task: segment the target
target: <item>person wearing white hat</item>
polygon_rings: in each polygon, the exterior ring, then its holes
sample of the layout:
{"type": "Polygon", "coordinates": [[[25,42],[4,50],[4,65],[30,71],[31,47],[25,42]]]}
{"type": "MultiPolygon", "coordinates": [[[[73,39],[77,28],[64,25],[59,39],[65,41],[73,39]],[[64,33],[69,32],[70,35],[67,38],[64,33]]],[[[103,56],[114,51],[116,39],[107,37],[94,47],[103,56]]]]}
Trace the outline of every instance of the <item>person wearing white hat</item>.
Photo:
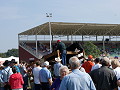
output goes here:
{"type": "Polygon", "coordinates": [[[43,90],[49,90],[51,85],[52,85],[52,78],[51,73],[48,69],[49,65],[49,63],[50,62],[46,61],[42,64],[45,65],[43,67],[39,72],[39,79],[41,83],[42,89],[43,90]]]}
{"type": "Polygon", "coordinates": [[[58,78],[60,76],[59,69],[59,68],[64,65],[61,64],[61,60],[58,56],[58,58],[55,58],[56,64],[55,62],[53,69],[54,67],[54,72],[55,78],[58,78]]]}

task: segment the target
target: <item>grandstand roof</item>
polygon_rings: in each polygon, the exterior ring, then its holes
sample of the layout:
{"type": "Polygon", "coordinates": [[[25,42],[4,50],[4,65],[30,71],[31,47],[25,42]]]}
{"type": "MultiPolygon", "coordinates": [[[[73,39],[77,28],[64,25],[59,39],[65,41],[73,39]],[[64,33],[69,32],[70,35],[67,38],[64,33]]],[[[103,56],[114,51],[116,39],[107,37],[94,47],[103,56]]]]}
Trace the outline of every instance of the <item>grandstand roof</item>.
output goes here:
{"type": "MultiPolygon", "coordinates": [[[[58,22],[51,22],[51,34],[54,35],[90,35],[105,36],[120,36],[120,24],[104,24],[88,23],[74,23],[58,22]]],[[[28,30],[21,33],[18,34],[20,35],[48,35],[50,34],[49,30],[50,32],[49,27],[49,22],[43,24],[28,30]]]]}

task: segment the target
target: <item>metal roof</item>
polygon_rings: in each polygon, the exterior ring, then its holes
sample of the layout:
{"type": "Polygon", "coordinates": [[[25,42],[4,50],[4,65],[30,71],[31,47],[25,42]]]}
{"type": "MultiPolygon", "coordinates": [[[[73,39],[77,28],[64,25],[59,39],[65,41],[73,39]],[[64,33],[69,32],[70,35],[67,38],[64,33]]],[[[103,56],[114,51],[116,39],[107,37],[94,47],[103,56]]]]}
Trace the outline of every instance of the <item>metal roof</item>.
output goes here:
{"type": "MultiPolygon", "coordinates": [[[[74,23],[58,22],[50,22],[51,26],[51,35],[90,35],[105,36],[120,36],[120,24],[104,24],[88,23],[74,23]]],[[[49,22],[43,24],[28,30],[23,32],[19,33],[19,35],[48,35],[50,34],[49,29],[49,22]]]]}

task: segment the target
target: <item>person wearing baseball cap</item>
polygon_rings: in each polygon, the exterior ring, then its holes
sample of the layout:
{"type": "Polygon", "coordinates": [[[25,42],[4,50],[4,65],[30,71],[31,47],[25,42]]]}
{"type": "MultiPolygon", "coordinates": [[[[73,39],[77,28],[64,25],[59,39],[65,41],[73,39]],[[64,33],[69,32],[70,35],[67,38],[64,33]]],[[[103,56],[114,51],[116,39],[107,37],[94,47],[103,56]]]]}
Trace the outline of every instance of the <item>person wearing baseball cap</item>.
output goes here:
{"type": "Polygon", "coordinates": [[[48,68],[49,67],[49,63],[50,62],[46,61],[43,63],[43,67],[39,72],[39,78],[42,88],[42,90],[49,90],[51,85],[52,85],[52,77],[51,73],[48,68]]]}
{"type": "Polygon", "coordinates": [[[94,67],[94,63],[92,62],[93,56],[92,55],[88,55],[88,60],[82,64],[82,66],[88,74],[91,70],[92,68],[93,65],[94,67]]]}

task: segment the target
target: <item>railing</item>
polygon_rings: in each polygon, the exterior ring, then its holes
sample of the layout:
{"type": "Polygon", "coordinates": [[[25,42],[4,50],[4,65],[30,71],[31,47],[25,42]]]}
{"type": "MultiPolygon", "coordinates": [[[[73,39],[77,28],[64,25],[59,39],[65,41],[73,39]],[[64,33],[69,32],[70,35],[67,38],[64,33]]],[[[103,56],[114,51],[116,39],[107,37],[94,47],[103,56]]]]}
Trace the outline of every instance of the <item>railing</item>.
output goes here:
{"type": "Polygon", "coordinates": [[[25,42],[21,42],[19,45],[28,52],[37,58],[40,58],[38,57],[40,56],[36,55],[36,51],[31,47],[27,45],[26,44],[25,42]]]}
{"type": "Polygon", "coordinates": [[[37,50],[37,51],[36,53],[36,48],[35,47],[31,47],[25,44],[27,43],[23,42],[20,42],[20,44],[19,45],[31,54],[37,58],[40,59],[45,55],[49,54],[49,50],[47,51],[43,51],[37,50]]]}

